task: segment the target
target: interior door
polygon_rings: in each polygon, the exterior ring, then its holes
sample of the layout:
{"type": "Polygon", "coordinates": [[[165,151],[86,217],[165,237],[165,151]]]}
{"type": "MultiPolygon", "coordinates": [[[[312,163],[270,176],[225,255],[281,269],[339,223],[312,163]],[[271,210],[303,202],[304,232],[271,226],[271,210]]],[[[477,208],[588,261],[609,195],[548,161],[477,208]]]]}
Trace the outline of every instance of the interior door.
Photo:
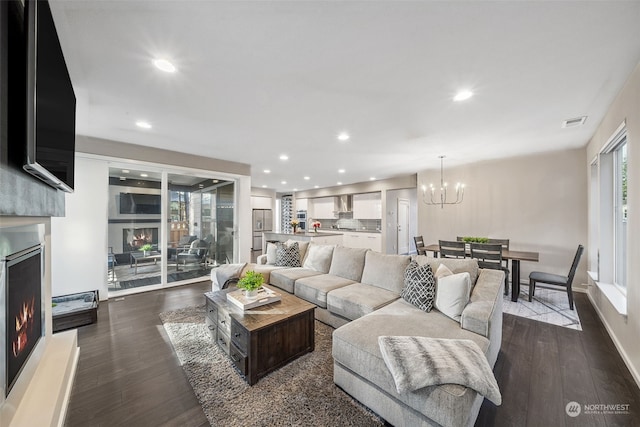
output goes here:
{"type": "Polygon", "coordinates": [[[401,199],[397,199],[398,209],[398,225],[397,242],[398,254],[408,254],[410,249],[409,246],[409,227],[410,207],[410,203],[408,199],[401,199]]]}

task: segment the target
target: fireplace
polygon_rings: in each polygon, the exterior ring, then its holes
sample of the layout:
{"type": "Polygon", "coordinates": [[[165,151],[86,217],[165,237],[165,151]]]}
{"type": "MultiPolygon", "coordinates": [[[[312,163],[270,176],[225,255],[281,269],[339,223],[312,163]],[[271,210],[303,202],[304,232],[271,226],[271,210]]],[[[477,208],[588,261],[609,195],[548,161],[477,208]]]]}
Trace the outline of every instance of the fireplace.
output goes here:
{"type": "Polygon", "coordinates": [[[140,250],[141,247],[146,244],[150,244],[154,246],[154,249],[157,249],[158,241],[158,228],[129,228],[127,229],[123,229],[123,252],[126,253],[140,250]]]}
{"type": "Polygon", "coordinates": [[[5,397],[9,393],[24,366],[36,345],[44,333],[42,311],[42,250],[39,245],[6,257],[6,316],[5,320],[6,330],[5,358],[6,362],[6,372],[5,397]]]}

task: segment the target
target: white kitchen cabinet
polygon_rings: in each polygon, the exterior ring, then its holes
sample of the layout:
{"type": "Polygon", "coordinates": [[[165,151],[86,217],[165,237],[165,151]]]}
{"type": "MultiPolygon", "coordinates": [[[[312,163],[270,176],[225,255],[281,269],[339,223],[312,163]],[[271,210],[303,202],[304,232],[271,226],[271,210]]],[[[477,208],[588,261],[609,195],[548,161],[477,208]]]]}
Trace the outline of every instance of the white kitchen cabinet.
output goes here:
{"type": "Polygon", "coordinates": [[[307,217],[316,220],[328,219],[332,219],[336,217],[335,211],[337,211],[337,197],[324,197],[322,198],[308,199],[307,205],[308,209],[308,213],[307,217]]]}
{"type": "Polygon", "coordinates": [[[382,245],[381,233],[354,232],[344,232],[343,240],[343,244],[345,247],[358,248],[370,249],[381,253],[382,245]]]}
{"type": "Polygon", "coordinates": [[[353,219],[382,219],[381,192],[375,192],[376,193],[353,194],[353,219]]]}
{"type": "Polygon", "coordinates": [[[251,196],[251,203],[252,209],[272,209],[272,198],[270,197],[256,196],[251,196]]]}
{"type": "Polygon", "coordinates": [[[297,211],[302,210],[308,210],[308,199],[296,199],[296,209],[297,211]]]}

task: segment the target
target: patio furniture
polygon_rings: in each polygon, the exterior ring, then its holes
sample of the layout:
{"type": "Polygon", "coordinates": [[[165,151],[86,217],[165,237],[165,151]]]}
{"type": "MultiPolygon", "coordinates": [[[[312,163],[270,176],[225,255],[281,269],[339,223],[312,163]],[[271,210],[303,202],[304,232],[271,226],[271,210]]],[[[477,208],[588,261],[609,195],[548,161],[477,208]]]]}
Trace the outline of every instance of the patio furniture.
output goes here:
{"type": "Polygon", "coordinates": [[[202,240],[194,240],[191,244],[188,250],[177,254],[176,259],[176,271],[180,271],[179,266],[181,265],[185,266],[192,263],[202,264],[206,264],[207,255],[209,250],[209,245],[206,241],[202,240]]]}
{"type": "MultiPolygon", "coordinates": [[[[566,290],[568,297],[570,309],[573,310],[574,308],[572,290],[572,283],[582,254],[584,249],[582,245],[579,244],[575,255],[568,276],[563,276],[555,274],[535,271],[530,273],[529,278],[529,301],[531,302],[534,295],[537,283],[541,283],[564,287],[566,290]]],[[[561,290],[551,287],[543,287],[545,288],[555,290],[561,290]]]]}

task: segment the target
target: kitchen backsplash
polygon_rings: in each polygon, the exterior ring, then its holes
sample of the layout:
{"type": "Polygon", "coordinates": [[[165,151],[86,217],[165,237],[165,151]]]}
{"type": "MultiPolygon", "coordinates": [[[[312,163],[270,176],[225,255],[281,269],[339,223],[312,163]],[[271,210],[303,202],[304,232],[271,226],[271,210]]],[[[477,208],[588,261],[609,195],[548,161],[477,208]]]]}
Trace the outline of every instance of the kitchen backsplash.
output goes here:
{"type": "MultiPolygon", "coordinates": [[[[321,230],[342,229],[347,229],[363,231],[381,231],[381,219],[360,219],[344,218],[334,219],[336,218],[328,219],[318,219],[314,218],[312,219],[321,222],[321,230]]],[[[308,229],[312,231],[312,222],[308,220],[308,229]]]]}

